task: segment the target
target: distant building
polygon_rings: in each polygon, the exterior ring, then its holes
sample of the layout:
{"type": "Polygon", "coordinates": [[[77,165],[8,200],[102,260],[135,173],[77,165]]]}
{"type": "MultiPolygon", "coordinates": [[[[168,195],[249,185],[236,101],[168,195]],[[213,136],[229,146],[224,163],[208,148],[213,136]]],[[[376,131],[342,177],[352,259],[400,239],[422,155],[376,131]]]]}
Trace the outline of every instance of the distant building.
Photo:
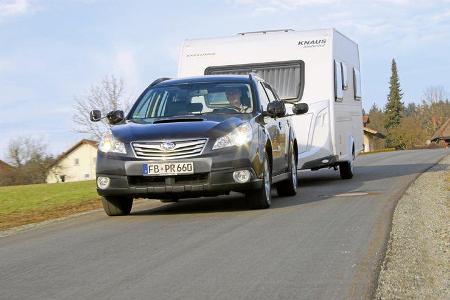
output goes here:
{"type": "Polygon", "coordinates": [[[70,182],[87,180],[91,180],[95,179],[97,150],[98,142],[91,140],[83,139],[61,155],[57,159],[51,167],[46,179],[46,183],[70,182]]]}
{"type": "Polygon", "coordinates": [[[3,175],[13,170],[14,167],[1,160],[0,161],[0,175],[3,175]]]}
{"type": "Polygon", "coordinates": [[[367,124],[370,123],[369,116],[365,115],[363,117],[363,140],[364,152],[368,152],[372,151],[377,150],[375,145],[377,139],[384,139],[385,135],[378,131],[374,129],[367,127],[367,124]]]}
{"type": "Polygon", "coordinates": [[[14,171],[14,167],[1,160],[0,161],[0,186],[10,185],[13,184],[14,180],[13,171],[14,171]]]}
{"type": "Polygon", "coordinates": [[[447,148],[450,144],[450,117],[434,134],[431,139],[431,142],[434,142],[440,144],[444,144],[447,148]]]}

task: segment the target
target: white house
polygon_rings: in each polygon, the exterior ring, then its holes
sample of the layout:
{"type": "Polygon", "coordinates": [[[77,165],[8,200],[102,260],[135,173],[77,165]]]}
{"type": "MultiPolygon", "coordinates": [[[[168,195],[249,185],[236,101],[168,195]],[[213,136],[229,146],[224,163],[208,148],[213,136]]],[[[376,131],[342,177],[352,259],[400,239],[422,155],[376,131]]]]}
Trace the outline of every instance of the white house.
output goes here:
{"type": "Polygon", "coordinates": [[[370,123],[369,116],[364,114],[363,119],[363,131],[364,135],[363,138],[364,152],[369,152],[377,150],[376,147],[376,141],[380,139],[384,139],[385,135],[378,131],[374,129],[367,127],[368,126],[366,125],[370,123]]]}
{"type": "Polygon", "coordinates": [[[88,180],[94,180],[96,175],[96,166],[97,150],[98,142],[91,140],[83,139],[61,155],[58,158],[52,166],[48,174],[46,181],[47,183],[70,182],[88,180]]]}

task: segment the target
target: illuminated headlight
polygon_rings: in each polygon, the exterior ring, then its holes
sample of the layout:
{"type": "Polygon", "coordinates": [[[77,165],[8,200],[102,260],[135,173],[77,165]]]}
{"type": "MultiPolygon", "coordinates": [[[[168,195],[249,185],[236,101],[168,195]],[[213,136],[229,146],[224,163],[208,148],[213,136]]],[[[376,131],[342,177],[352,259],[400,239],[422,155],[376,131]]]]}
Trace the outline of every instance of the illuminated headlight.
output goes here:
{"type": "Polygon", "coordinates": [[[241,146],[248,143],[252,140],[252,129],[249,123],[245,123],[235,128],[233,131],[226,135],[217,139],[212,149],[214,150],[232,146],[241,146]]]}
{"type": "Polygon", "coordinates": [[[102,152],[106,153],[111,152],[126,154],[125,144],[121,142],[114,138],[114,137],[111,132],[106,132],[103,136],[99,144],[99,145],[98,149],[102,152]]]}

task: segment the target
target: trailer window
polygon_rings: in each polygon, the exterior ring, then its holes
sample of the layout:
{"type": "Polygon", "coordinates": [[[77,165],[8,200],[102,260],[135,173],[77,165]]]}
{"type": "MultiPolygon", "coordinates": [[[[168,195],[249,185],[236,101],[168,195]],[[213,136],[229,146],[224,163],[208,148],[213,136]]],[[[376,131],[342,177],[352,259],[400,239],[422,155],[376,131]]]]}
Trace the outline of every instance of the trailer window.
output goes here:
{"type": "Polygon", "coordinates": [[[361,100],[361,84],[360,71],[357,69],[353,68],[353,75],[354,93],[354,99],[357,100],[361,100]]]}
{"type": "Polygon", "coordinates": [[[276,90],[281,99],[293,102],[301,100],[303,94],[304,84],[304,61],[289,61],[265,63],[246,64],[240,65],[216,66],[208,67],[205,71],[205,75],[224,75],[228,74],[235,75],[247,75],[250,73],[254,73],[265,80],[268,83],[276,90]]]}
{"type": "Polygon", "coordinates": [[[258,86],[258,90],[260,103],[264,111],[268,110],[267,109],[267,106],[270,101],[264,88],[261,82],[256,86],[258,86]]]}
{"type": "Polygon", "coordinates": [[[343,87],[342,80],[342,74],[341,65],[339,62],[335,61],[334,66],[335,87],[335,101],[341,102],[343,99],[343,92],[342,85],[343,87]]]}
{"type": "Polygon", "coordinates": [[[343,90],[347,90],[348,88],[348,72],[346,64],[343,62],[341,62],[341,66],[342,78],[342,88],[343,90]]]}
{"type": "Polygon", "coordinates": [[[273,102],[271,101],[276,101],[277,99],[277,98],[271,88],[267,84],[263,84],[265,91],[266,91],[270,101],[273,102]]]}

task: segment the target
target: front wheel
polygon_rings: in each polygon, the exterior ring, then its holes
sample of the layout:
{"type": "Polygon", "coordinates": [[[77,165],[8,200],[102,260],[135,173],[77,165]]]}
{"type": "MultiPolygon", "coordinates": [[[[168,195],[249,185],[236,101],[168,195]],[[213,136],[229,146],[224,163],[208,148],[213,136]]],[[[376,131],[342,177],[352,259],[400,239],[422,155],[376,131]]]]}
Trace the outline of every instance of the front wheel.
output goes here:
{"type": "Polygon", "coordinates": [[[268,161],[265,154],[263,164],[263,184],[260,189],[250,191],[246,194],[246,198],[249,203],[250,207],[254,209],[264,209],[270,207],[271,203],[271,186],[272,184],[271,173],[268,161]]]}
{"type": "Polygon", "coordinates": [[[277,192],[279,196],[292,196],[296,195],[297,191],[297,166],[295,156],[296,155],[294,150],[292,147],[291,152],[289,164],[289,173],[288,171],[289,176],[288,179],[284,180],[281,182],[277,184],[277,192]]]}
{"type": "Polygon", "coordinates": [[[106,196],[101,198],[102,199],[102,203],[105,213],[109,216],[121,216],[130,214],[133,203],[133,198],[125,197],[116,197],[106,196]]]}

